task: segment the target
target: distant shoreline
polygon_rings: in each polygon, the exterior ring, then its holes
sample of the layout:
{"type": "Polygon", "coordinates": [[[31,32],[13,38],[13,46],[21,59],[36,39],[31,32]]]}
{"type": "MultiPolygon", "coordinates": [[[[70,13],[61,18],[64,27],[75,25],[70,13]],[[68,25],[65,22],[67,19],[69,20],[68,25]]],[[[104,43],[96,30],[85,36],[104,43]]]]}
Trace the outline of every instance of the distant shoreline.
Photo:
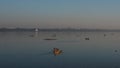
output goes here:
{"type": "MultiPolygon", "coordinates": [[[[57,31],[55,32],[64,31],[80,31],[85,32],[83,31],[90,32],[120,32],[120,29],[39,29],[38,27],[38,32],[41,31],[57,31]]],[[[0,28],[0,32],[19,32],[28,31],[33,32],[34,30],[34,33],[36,28],[17,28],[13,29],[5,28],[0,28]]]]}

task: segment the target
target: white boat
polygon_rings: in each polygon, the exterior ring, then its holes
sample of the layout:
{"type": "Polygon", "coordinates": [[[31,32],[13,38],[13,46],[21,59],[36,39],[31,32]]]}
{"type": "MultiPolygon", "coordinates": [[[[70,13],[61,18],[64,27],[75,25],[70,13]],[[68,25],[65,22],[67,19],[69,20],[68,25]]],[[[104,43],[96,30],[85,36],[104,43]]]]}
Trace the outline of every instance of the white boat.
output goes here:
{"type": "Polygon", "coordinates": [[[38,32],[38,28],[37,29],[36,27],[35,32],[38,32]]]}

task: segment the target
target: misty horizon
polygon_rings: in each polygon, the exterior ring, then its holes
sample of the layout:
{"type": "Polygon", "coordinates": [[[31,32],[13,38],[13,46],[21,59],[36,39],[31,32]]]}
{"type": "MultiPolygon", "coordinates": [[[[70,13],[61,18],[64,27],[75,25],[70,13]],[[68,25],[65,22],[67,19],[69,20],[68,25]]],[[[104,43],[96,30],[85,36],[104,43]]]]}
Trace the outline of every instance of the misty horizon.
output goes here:
{"type": "Polygon", "coordinates": [[[0,27],[14,28],[18,27],[23,28],[39,28],[37,27],[44,28],[74,28],[78,29],[80,28],[97,29],[120,29],[120,16],[119,11],[120,13],[119,5],[120,7],[120,1],[102,0],[98,1],[90,0],[62,0],[58,1],[54,0],[38,0],[40,1],[26,0],[27,1],[21,0],[19,1],[15,0],[9,1],[11,0],[0,0],[0,11],[1,9],[0,16],[0,27]]]}

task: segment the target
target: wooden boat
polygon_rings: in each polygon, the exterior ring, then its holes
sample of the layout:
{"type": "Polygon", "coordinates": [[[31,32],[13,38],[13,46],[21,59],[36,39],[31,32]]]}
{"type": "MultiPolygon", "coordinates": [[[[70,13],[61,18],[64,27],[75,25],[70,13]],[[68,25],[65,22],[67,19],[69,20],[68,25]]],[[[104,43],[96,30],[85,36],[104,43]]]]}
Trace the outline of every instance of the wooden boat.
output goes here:
{"type": "Polygon", "coordinates": [[[56,55],[60,55],[62,52],[63,51],[57,48],[55,48],[53,49],[53,53],[56,57],[56,55]]]}

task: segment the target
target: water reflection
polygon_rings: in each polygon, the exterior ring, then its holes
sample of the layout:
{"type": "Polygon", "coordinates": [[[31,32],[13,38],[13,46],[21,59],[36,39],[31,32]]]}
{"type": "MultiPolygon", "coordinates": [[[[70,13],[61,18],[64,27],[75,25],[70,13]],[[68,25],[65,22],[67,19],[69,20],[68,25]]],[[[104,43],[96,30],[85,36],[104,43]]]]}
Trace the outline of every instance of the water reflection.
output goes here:
{"type": "Polygon", "coordinates": [[[113,35],[111,33],[107,32],[75,32],[77,33],[73,32],[70,33],[66,32],[25,32],[17,32],[19,33],[13,32],[9,32],[11,33],[0,33],[0,58],[1,62],[0,63],[0,68],[50,68],[48,67],[53,68],[120,68],[120,45],[119,47],[120,43],[119,41],[120,39],[120,33],[118,32],[113,35]],[[16,65],[18,67],[15,67],[15,63],[16,65]],[[62,53],[66,52],[65,53],[65,54],[62,53]],[[28,36],[30,37],[25,37],[28,36]],[[56,47],[58,48],[53,48],[56,47]],[[9,67],[4,67],[7,66],[9,67]],[[44,41],[45,40],[47,41],[44,41]],[[89,41],[86,41],[87,40],[89,41]],[[1,66],[2,65],[4,66],[1,66]]]}
{"type": "Polygon", "coordinates": [[[54,55],[53,54],[52,52],[47,52],[45,53],[41,53],[40,56],[50,55],[54,55]]]}
{"type": "Polygon", "coordinates": [[[39,33],[40,32],[36,32],[33,34],[28,36],[31,37],[38,37],[39,33]]]}
{"type": "Polygon", "coordinates": [[[37,32],[35,32],[35,37],[38,37],[39,33],[37,32]]]}
{"type": "Polygon", "coordinates": [[[53,48],[53,50],[49,52],[39,54],[41,55],[39,56],[51,55],[57,56],[62,54],[64,52],[58,48],[53,48]]]}

